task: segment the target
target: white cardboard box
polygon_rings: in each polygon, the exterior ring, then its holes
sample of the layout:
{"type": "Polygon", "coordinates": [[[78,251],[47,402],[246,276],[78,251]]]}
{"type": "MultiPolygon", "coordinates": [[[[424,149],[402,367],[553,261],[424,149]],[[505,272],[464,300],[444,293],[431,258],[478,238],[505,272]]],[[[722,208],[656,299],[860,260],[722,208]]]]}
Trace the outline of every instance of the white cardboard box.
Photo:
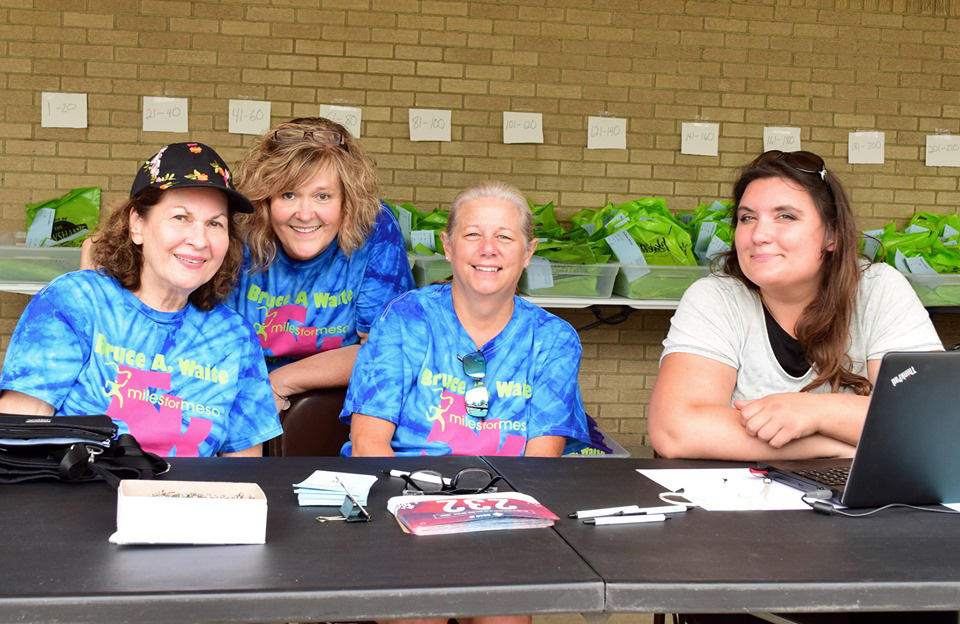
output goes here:
{"type": "Polygon", "coordinates": [[[267,500],[261,488],[254,483],[122,480],[118,490],[117,517],[117,531],[109,538],[110,542],[119,544],[265,544],[267,500]]]}

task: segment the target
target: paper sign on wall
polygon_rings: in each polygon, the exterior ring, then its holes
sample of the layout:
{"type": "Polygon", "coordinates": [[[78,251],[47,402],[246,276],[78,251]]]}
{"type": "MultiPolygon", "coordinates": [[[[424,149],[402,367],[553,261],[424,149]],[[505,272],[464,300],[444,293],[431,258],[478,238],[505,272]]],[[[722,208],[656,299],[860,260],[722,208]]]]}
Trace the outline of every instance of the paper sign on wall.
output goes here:
{"type": "Polygon", "coordinates": [[[356,107],[332,105],[320,105],[319,115],[344,126],[354,138],[360,138],[361,122],[362,112],[360,108],[356,107]]]}
{"type": "Polygon", "coordinates": [[[870,131],[868,132],[852,132],[848,134],[848,164],[883,164],[885,156],[885,132],[880,132],[870,131]]]}
{"type": "Polygon", "coordinates": [[[447,142],[451,141],[451,111],[436,109],[408,109],[409,129],[410,141],[440,141],[447,142]]]}
{"type": "Polygon", "coordinates": [[[188,133],[188,98],[150,97],[146,95],[143,99],[143,131],[154,132],[173,132],[188,133]]]}
{"type": "Polygon", "coordinates": [[[960,166],[960,136],[948,135],[928,135],[926,138],[926,147],[925,151],[926,157],[925,164],[928,166],[942,166],[955,167],[960,166]]]}
{"type": "Polygon", "coordinates": [[[271,102],[267,101],[236,100],[232,98],[229,102],[229,133],[261,135],[270,128],[271,112],[271,102]]]}
{"type": "Polygon", "coordinates": [[[588,121],[588,132],[587,149],[626,149],[626,119],[589,116],[588,121]]]}
{"type": "Polygon", "coordinates": [[[504,144],[525,143],[543,143],[542,113],[510,112],[504,111],[503,116],[503,140],[504,144]]]}
{"type": "Polygon", "coordinates": [[[682,123],[682,131],[681,154],[709,156],[718,156],[718,150],[719,124],[713,123],[682,123]]]}
{"type": "Polygon", "coordinates": [[[87,95],[78,93],[64,93],[42,92],[41,127],[78,128],[87,128],[87,95]]]}
{"type": "Polygon", "coordinates": [[[763,141],[764,151],[775,150],[779,150],[785,152],[799,151],[802,149],[801,145],[800,128],[786,127],[765,127],[763,133],[763,141]]]}

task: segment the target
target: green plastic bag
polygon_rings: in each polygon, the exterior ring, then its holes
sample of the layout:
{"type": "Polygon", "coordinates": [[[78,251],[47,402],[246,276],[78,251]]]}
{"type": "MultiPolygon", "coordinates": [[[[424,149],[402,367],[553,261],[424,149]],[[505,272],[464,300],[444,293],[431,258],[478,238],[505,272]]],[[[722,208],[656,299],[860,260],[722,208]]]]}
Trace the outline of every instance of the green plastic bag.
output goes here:
{"type": "Polygon", "coordinates": [[[80,247],[84,239],[92,233],[99,221],[100,199],[100,187],[88,187],[73,189],[66,194],[60,197],[26,205],[25,210],[27,217],[27,246],[59,246],[80,247]]]}

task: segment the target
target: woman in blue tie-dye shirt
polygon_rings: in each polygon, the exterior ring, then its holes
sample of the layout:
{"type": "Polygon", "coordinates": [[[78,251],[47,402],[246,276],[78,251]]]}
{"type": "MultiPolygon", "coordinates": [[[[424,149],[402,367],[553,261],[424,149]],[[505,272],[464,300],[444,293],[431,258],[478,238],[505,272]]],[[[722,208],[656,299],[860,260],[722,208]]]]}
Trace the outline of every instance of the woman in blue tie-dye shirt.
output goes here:
{"type": "Polygon", "coordinates": [[[247,222],[246,257],[237,288],[226,303],[253,324],[265,357],[278,410],[290,404],[287,398],[310,390],[343,387],[349,379],[359,346],[369,331],[372,322],[391,298],[414,287],[400,228],[390,209],[380,201],[375,162],[343,126],[323,118],[301,118],[279,124],[256,142],[237,168],[238,187],[256,207],[247,222]]]}
{"type": "Polygon", "coordinates": [[[454,276],[451,284],[428,286],[395,298],[378,318],[356,361],[341,419],[351,423],[351,439],[342,452],[359,456],[420,455],[520,455],[559,456],[565,448],[590,442],[577,379],[582,348],[575,330],[563,320],[515,296],[517,283],[537,244],[532,235],[532,216],[522,193],[503,182],[485,181],[465,188],[452,203],[448,227],[441,239],[454,276]]]}
{"type": "Polygon", "coordinates": [[[0,412],[47,415],[108,414],[122,431],[132,433],[146,450],[163,455],[208,456],[219,454],[259,456],[263,442],[281,433],[263,360],[249,324],[221,303],[233,285],[242,256],[242,245],[236,226],[236,213],[253,211],[251,203],[233,188],[229,170],[214,150],[200,143],[175,143],[164,148],[141,166],[126,202],[115,210],[99,230],[91,262],[100,269],[71,272],[54,280],[31,300],[12,336],[0,378],[0,412]]]}

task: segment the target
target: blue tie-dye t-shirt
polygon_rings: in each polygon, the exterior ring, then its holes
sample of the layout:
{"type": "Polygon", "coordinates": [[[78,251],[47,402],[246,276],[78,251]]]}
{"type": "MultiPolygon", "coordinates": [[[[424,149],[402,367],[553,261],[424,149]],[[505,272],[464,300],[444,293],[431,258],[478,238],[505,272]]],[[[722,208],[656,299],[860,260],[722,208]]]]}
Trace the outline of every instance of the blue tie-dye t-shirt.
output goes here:
{"type": "MultiPolygon", "coordinates": [[[[464,373],[460,357],[478,349],[455,316],[450,285],[436,285],[414,290],[392,301],[375,324],[354,365],[341,420],[349,423],[353,412],[381,418],[397,425],[391,445],[397,455],[523,455],[528,439],[540,436],[566,436],[568,448],[590,442],[578,382],[581,347],[577,333],[567,322],[515,296],[513,315],[504,330],[481,348],[486,360],[485,384],[490,394],[487,417],[480,419],[466,414],[463,394],[476,383],[464,373]]],[[[343,448],[343,455],[351,454],[349,441],[343,448]]]]}
{"type": "Polygon", "coordinates": [[[121,433],[131,432],[146,450],[165,456],[212,456],[219,452],[233,452],[255,446],[282,433],[261,351],[248,323],[222,304],[205,313],[191,304],[174,313],[159,312],[144,304],[114,279],[94,271],[80,271],[58,277],[36,295],[27,306],[11,338],[0,376],[0,389],[17,391],[52,404],[56,415],[108,414],[118,425],[121,433]]]}
{"type": "Polygon", "coordinates": [[[237,287],[225,303],[253,324],[270,371],[316,353],[359,343],[358,332],[368,333],[374,319],[392,298],[413,288],[413,280],[400,228],[390,209],[383,204],[373,231],[365,243],[348,257],[340,250],[336,239],[318,256],[306,262],[291,259],[278,243],[276,258],[266,271],[250,273],[250,259],[246,259],[237,287]]]}

